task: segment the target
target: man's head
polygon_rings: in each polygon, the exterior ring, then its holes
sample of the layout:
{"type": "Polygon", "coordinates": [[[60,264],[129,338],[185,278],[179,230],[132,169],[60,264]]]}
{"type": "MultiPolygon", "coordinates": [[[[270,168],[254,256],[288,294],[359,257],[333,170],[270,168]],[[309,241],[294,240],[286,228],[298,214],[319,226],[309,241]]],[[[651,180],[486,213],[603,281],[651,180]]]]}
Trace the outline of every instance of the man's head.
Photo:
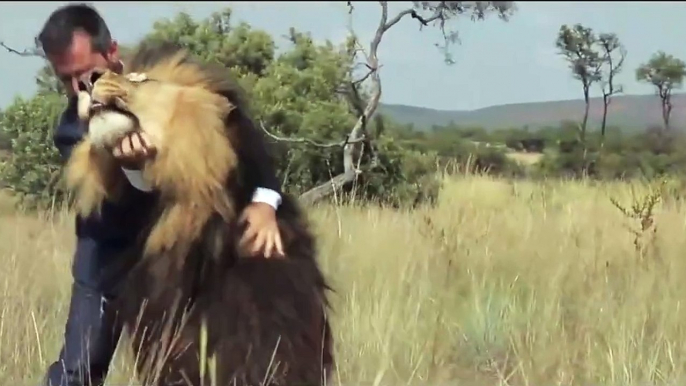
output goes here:
{"type": "Polygon", "coordinates": [[[117,43],[112,39],[108,28],[104,21],[95,9],[85,4],[71,4],[58,9],[51,14],[38,36],[37,40],[53,67],[56,74],[62,81],[70,94],[75,93],[79,88],[79,81],[90,77],[92,71],[97,68],[107,68],[117,71],[121,71],[117,43]]]}

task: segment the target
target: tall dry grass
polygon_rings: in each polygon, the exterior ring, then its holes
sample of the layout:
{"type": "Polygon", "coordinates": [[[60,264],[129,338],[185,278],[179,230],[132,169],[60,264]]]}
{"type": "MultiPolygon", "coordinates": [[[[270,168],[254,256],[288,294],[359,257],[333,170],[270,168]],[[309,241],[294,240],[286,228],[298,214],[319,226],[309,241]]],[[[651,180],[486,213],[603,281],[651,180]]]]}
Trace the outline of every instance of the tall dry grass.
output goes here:
{"type": "MultiPolygon", "coordinates": [[[[645,253],[637,253],[630,227],[640,227],[639,221],[626,218],[610,201],[610,197],[627,204],[640,200],[649,188],[636,184],[608,184],[511,182],[473,176],[447,183],[437,208],[404,213],[389,210],[342,207],[319,208],[311,214],[321,233],[322,261],[338,292],[333,298],[339,371],[333,384],[420,385],[680,385],[686,382],[686,259],[686,208],[673,201],[657,205],[652,226],[639,240],[645,253]]],[[[57,357],[68,303],[71,257],[74,241],[71,216],[60,211],[52,219],[5,213],[0,219],[0,259],[0,385],[36,385],[48,364],[57,357]]],[[[109,385],[127,384],[132,376],[125,355],[118,355],[109,385]]]]}

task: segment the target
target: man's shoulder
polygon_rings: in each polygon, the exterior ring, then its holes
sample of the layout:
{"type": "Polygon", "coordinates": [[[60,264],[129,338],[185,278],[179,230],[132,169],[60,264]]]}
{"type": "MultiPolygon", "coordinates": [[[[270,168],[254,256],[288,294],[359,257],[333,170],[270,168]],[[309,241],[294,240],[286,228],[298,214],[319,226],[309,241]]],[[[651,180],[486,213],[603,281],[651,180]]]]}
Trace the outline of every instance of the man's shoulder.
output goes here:
{"type": "Polygon", "coordinates": [[[61,115],[61,120],[64,120],[72,122],[76,122],[78,118],[77,111],[77,96],[66,96],[67,103],[65,108],[61,115]]]}
{"type": "Polygon", "coordinates": [[[83,132],[78,122],[78,118],[76,110],[76,97],[74,97],[69,99],[68,104],[65,110],[60,116],[53,130],[53,141],[60,153],[63,160],[67,160],[71,153],[71,149],[83,138],[83,132]]]}

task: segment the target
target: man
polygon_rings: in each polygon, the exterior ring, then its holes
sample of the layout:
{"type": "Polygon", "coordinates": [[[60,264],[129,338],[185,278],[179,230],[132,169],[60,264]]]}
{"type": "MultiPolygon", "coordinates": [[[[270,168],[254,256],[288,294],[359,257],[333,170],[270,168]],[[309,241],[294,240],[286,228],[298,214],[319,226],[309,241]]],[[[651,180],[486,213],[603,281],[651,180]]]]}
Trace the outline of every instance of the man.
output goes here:
{"type": "MultiPolygon", "coordinates": [[[[116,294],[117,285],[133,262],[114,258],[117,252],[128,246],[139,231],[146,209],[151,207],[157,195],[143,181],[139,170],[142,161],[155,155],[154,145],[145,135],[133,134],[121,142],[113,151],[113,155],[121,161],[122,169],[131,185],[119,203],[105,203],[100,218],[76,218],[77,245],[72,269],[74,280],[63,347],[57,360],[48,369],[45,382],[46,386],[70,386],[103,385],[121,330],[109,302],[116,294]]],[[[69,5],[58,9],[49,17],[39,35],[38,40],[54,70],[66,87],[69,103],[55,130],[54,142],[65,162],[73,147],[83,137],[76,116],[76,93],[79,88],[79,81],[88,78],[95,68],[109,68],[118,72],[122,70],[117,44],[111,37],[107,26],[96,10],[86,5],[69,5]]],[[[248,226],[242,240],[252,253],[263,253],[268,257],[275,253],[282,254],[281,242],[276,222],[275,211],[280,203],[279,185],[272,167],[265,159],[267,153],[245,154],[249,150],[239,149],[239,154],[252,172],[246,178],[257,187],[252,202],[241,216],[248,226]]],[[[260,133],[254,128],[248,136],[254,139],[260,133]]]]}

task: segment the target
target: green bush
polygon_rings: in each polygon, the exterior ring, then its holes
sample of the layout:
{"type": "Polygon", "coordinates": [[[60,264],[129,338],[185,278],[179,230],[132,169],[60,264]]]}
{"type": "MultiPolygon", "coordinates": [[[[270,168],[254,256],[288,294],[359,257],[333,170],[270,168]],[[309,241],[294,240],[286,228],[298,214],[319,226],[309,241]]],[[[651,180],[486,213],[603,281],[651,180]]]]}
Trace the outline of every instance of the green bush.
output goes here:
{"type": "Polygon", "coordinates": [[[435,152],[424,152],[406,149],[401,146],[393,138],[382,138],[379,142],[379,154],[378,165],[362,175],[355,189],[355,197],[370,202],[378,202],[391,207],[415,207],[423,204],[432,205],[436,203],[441,187],[441,180],[438,171],[438,158],[435,152]]]}
{"type": "Polygon", "coordinates": [[[58,152],[54,146],[52,136],[60,115],[66,105],[65,98],[52,94],[41,94],[29,99],[16,99],[12,105],[6,109],[0,118],[0,131],[3,137],[9,140],[9,156],[2,164],[0,168],[0,175],[5,187],[17,193],[23,204],[34,206],[49,203],[53,198],[60,202],[63,196],[59,188],[60,157],[58,152]]]}

